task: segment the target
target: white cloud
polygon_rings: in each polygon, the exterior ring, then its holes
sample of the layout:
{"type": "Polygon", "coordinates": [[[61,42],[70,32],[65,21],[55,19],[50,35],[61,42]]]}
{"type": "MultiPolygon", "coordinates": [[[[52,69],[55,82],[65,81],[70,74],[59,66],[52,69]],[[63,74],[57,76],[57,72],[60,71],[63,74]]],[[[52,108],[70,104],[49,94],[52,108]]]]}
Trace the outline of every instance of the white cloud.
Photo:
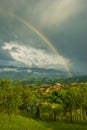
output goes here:
{"type": "Polygon", "coordinates": [[[0,72],[4,72],[2,71],[8,72],[12,72],[10,71],[14,72],[12,71],[17,72],[19,71],[15,68],[2,68],[1,70],[0,68],[0,72]]]}
{"type": "Polygon", "coordinates": [[[31,73],[33,71],[29,69],[23,70],[24,69],[19,70],[16,68],[2,68],[1,70],[0,68],[0,72],[26,72],[31,73]]]}
{"type": "Polygon", "coordinates": [[[30,73],[33,71],[31,69],[27,69],[27,72],[30,73]]]}
{"type": "Polygon", "coordinates": [[[21,44],[23,45],[19,45],[19,43],[15,42],[11,42],[9,43],[4,43],[3,49],[8,51],[13,59],[17,61],[19,61],[30,67],[35,67],[33,66],[48,68],[64,68],[64,62],[68,65],[69,63],[69,59],[64,59],[64,61],[63,60],[63,56],[62,59],[60,55],[59,58],[56,54],[52,54],[46,53],[46,51],[42,49],[37,48],[39,49],[29,46],[21,44]]]}

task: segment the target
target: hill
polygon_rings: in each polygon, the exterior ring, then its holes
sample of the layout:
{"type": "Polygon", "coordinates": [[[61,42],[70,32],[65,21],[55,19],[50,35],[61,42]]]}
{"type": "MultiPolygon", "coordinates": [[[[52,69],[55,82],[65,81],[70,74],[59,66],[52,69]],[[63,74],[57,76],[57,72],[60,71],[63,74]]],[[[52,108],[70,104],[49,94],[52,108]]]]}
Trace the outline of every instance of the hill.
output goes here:
{"type": "Polygon", "coordinates": [[[37,121],[29,118],[27,118],[20,116],[12,116],[10,117],[4,114],[0,113],[0,130],[52,130],[45,127],[45,126],[41,124],[37,121]]]}
{"type": "Polygon", "coordinates": [[[48,77],[63,76],[67,76],[68,75],[66,71],[62,70],[51,69],[50,67],[50,69],[46,68],[48,69],[44,68],[38,68],[32,67],[34,68],[21,67],[7,66],[0,66],[0,77],[3,78],[7,78],[7,77],[11,79],[20,79],[38,77],[48,77]]]}
{"type": "Polygon", "coordinates": [[[87,125],[79,124],[71,124],[67,122],[68,123],[60,122],[48,122],[37,120],[39,121],[30,118],[26,118],[21,116],[14,116],[8,117],[7,115],[0,113],[0,130],[87,130],[87,125]]]}

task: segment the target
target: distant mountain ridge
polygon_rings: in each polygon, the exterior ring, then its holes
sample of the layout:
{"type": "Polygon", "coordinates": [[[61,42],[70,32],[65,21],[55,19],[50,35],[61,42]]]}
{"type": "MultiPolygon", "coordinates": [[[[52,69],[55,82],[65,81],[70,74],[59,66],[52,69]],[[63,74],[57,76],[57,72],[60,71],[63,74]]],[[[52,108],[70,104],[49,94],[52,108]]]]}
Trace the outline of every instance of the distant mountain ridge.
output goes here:
{"type": "Polygon", "coordinates": [[[63,70],[52,69],[50,68],[51,69],[46,68],[48,69],[43,68],[39,68],[33,67],[35,68],[22,67],[8,66],[6,66],[0,65],[0,77],[2,78],[6,77],[5,78],[7,77],[13,79],[18,79],[16,78],[21,79],[22,78],[37,77],[49,77],[60,76],[67,75],[67,72],[63,70]]]}
{"type": "MultiPolygon", "coordinates": [[[[45,77],[58,77],[56,76],[61,77],[69,77],[69,76],[67,72],[63,70],[59,70],[51,68],[46,68],[48,69],[43,68],[33,67],[34,68],[24,67],[11,66],[9,65],[10,66],[6,65],[0,65],[0,78],[4,78],[17,79],[33,78],[42,77],[42,78],[45,77]]],[[[87,74],[79,72],[77,72],[79,73],[75,72],[74,71],[73,76],[83,76],[87,75],[87,74]]]]}

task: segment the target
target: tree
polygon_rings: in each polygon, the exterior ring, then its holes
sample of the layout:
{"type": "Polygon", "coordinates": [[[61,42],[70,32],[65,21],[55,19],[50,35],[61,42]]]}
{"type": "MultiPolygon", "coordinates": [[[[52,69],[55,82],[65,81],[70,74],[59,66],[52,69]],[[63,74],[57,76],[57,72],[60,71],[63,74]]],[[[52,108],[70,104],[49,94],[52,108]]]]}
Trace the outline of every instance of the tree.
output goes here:
{"type": "Polygon", "coordinates": [[[20,106],[18,107],[21,109],[27,109],[28,106],[31,101],[32,97],[32,94],[30,89],[29,86],[25,85],[27,86],[22,87],[22,91],[21,89],[22,93],[22,97],[21,95],[22,101],[22,102],[20,106]]]}
{"type": "Polygon", "coordinates": [[[70,119],[72,123],[73,117],[73,113],[75,110],[82,109],[82,105],[84,101],[82,95],[80,87],[76,86],[69,86],[71,87],[63,91],[65,92],[62,94],[62,100],[64,107],[64,109],[65,113],[69,112],[70,114],[70,119]]]}
{"type": "Polygon", "coordinates": [[[51,104],[51,106],[53,113],[53,120],[56,121],[57,116],[59,110],[60,113],[60,107],[62,112],[62,102],[61,98],[62,94],[61,96],[62,92],[61,94],[62,91],[61,90],[57,90],[53,89],[50,96],[49,95],[48,102],[52,103],[51,104]]]}
{"type": "Polygon", "coordinates": [[[3,112],[10,114],[13,114],[11,113],[16,114],[18,113],[18,106],[21,104],[22,100],[21,95],[21,91],[19,87],[15,87],[13,86],[11,81],[9,80],[3,80],[1,81],[0,82],[0,93],[1,91],[0,96],[0,111],[3,112]]]}

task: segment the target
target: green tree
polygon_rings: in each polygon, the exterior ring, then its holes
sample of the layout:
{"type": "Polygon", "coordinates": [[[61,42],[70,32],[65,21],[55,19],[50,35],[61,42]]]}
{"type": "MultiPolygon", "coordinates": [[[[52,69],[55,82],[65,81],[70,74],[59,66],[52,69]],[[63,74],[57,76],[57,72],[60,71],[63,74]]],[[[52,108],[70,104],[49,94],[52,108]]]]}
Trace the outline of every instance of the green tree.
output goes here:
{"type": "Polygon", "coordinates": [[[62,95],[60,94],[62,94],[62,90],[57,90],[53,89],[48,99],[48,103],[49,101],[51,103],[51,107],[53,112],[53,120],[56,121],[57,115],[58,114],[62,111],[62,98],[61,100],[62,95]]]}
{"type": "Polygon", "coordinates": [[[65,113],[69,112],[70,114],[70,119],[72,123],[73,117],[73,112],[76,110],[80,109],[81,110],[82,109],[83,99],[80,87],[75,86],[71,86],[71,87],[65,90],[64,91],[62,95],[62,100],[64,107],[64,109],[65,113]]]}
{"type": "Polygon", "coordinates": [[[10,114],[14,113],[15,114],[19,113],[18,112],[18,108],[22,101],[21,95],[21,91],[19,87],[15,87],[13,86],[11,81],[9,80],[4,80],[0,81],[0,111],[3,112],[10,114]]]}
{"type": "Polygon", "coordinates": [[[32,98],[32,93],[28,85],[27,85],[23,87],[22,88],[22,94],[21,99],[22,97],[22,103],[19,108],[22,109],[26,109],[30,102],[31,102],[32,98]]]}

